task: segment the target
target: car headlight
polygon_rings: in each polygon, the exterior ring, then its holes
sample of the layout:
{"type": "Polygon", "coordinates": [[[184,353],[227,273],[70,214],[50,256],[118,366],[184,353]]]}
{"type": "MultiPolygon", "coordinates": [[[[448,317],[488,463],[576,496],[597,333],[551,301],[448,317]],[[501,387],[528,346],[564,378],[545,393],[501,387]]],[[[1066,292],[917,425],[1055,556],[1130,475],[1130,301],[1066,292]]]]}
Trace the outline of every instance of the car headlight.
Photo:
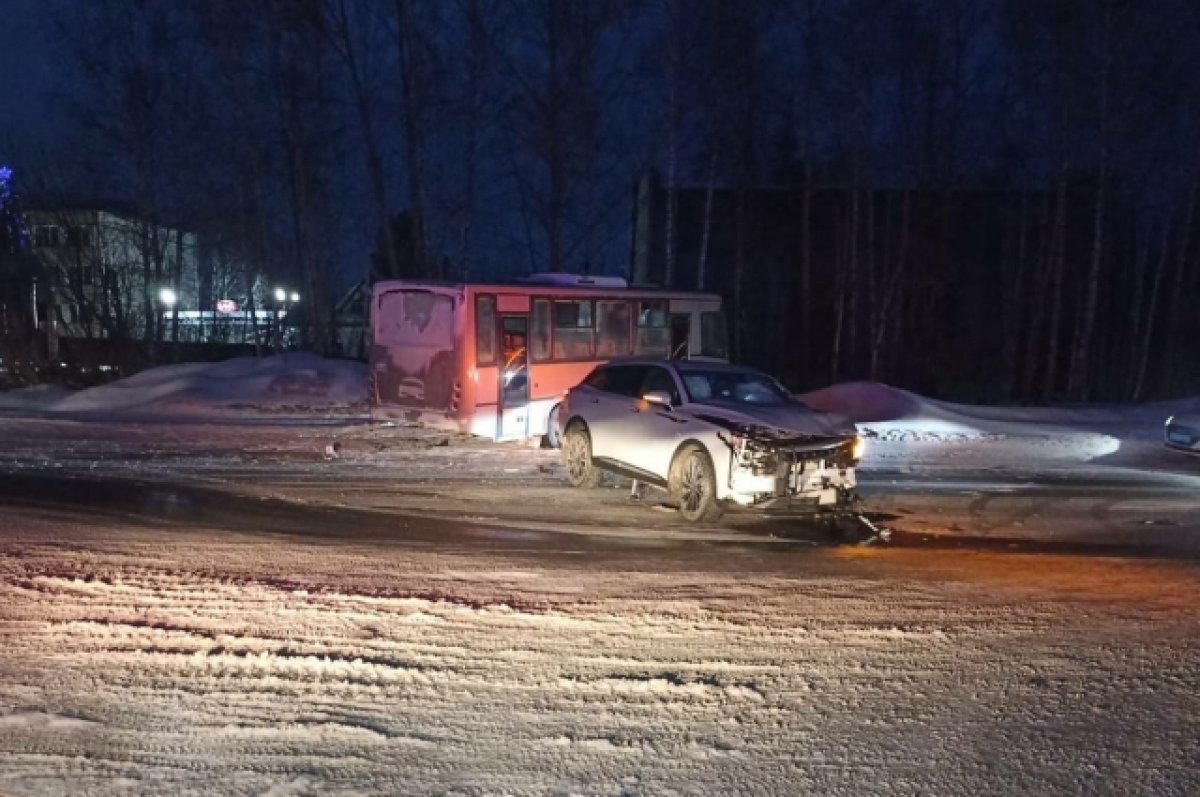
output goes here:
{"type": "Polygon", "coordinates": [[[854,463],[856,465],[861,461],[865,452],[866,439],[860,435],[855,437],[851,450],[851,456],[854,463]]]}
{"type": "Polygon", "coordinates": [[[1170,426],[1172,424],[1174,420],[1174,416],[1172,415],[1173,416],[1169,416],[1164,425],[1166,426],[1170,426]]]}

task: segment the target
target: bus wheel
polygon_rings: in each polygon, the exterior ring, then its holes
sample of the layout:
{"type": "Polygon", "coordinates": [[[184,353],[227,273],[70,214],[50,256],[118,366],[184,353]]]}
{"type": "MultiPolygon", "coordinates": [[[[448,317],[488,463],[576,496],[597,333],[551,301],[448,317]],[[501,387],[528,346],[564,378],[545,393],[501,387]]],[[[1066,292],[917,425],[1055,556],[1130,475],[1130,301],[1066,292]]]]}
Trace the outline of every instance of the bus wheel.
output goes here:
{"type": "Polygon", "coordinates": [[[548,417],[545,439],[547,446],[552,449],[557,449],[561,447],[562,441],[559,429],[559,422],[561,405],[555,405],[551,410],[548,417]]]}

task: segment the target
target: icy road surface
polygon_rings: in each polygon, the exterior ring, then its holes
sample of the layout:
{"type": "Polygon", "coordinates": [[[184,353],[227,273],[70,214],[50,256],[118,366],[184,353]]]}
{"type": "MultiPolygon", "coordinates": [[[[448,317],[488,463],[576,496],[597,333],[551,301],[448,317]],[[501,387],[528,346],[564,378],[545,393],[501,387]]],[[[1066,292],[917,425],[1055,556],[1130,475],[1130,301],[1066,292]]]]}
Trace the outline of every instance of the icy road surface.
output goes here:
{"type": "Polygon", "coordinates": [[[192,496],[181,514],[163,489],[138,508],[90,488],[73,495],[69,507],[19,507],[10,493],[0,505],[0,789],[5,795],[782,794],[1196,794],[1200,786],[1200,624],[1195,607],[1200,571],[1187,561],[804,545],[751,537],[737,543],[646,541],[375,515],[274,503],[270,512],[238,519],[239,498],[224,513],[192,496]]]}
{"type": "Polygon", "coordinates": [[[753,794],[1200,794],[1200,474],[1194,461],[1163,453],[1149,434],[1121,440],[1092,432],[913,441],[876,439],[862,475],[869,512],[898,533],[890,546],[831,546],[827,530],[800,523],[732,516],[721,527],[694,529],[650,505],[629,502],[621,484],[593,492],[566,489],[555,453],[318,417],[146,423],[0,418],[0,795],[34,795],[753,794]]]}

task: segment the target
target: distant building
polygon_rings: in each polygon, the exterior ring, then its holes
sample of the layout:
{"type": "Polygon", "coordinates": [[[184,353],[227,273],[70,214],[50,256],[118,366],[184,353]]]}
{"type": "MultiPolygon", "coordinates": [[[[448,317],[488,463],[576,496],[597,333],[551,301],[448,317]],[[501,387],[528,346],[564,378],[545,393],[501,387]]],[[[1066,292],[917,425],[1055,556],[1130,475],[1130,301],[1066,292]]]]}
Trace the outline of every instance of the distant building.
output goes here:
{"type": "Polygon", "coordinates": [[[275,303],[263,276],[207,246],[203,238],[191,231],[148,222],[130,211],[84,203],[57,206],[45,203],[31,207],[25,214],[31,252],[42,265],[51,283],[45,286],[47,301],[40,327],[52,342],[57,338],[118,339],[231,343],[269,341],[273,329],[286,315],[289,302],[275,303]]]}

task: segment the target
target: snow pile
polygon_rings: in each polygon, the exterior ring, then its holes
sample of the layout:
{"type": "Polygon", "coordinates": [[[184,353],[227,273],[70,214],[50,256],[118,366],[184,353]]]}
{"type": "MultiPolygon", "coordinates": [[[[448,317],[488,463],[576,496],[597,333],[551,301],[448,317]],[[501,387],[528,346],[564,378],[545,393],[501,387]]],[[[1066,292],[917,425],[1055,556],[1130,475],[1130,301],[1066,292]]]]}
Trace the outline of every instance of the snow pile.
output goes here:
{"type": "Polygon", "coordinates": [[[285,410],[327,410],[361,404],[366,400],[366,366],[358,362],[331,360],[307,353],[289,353],[265,358],[243,357],[216,363],[187,363],[154,368],[109,384],[80,391],[42,406],[51,413],[97,415],[205,413],[244,409],[285,410]]]}
{"type": "Polygon", "coordinates": [[[54,385],[36,385],[22,388],[0,392],[0,411],[7,410],[20,410],[41,409],[70,395],[70,390],[54,385]]]}
{"type": "Polygon", "coordinates": [[[1131,405],[1069,405],[1053,407],[991,406],[958,404],[931,399],[905,390],[874,382],[850,382],[836,385],[799,396],[800,401],[815,409],[845,415],[858,425],[879,431],[900,431],[959,434],[965,437],[1030,433],[1030,427],[1045,427],[1118,430],[1124,428],[1160,426],[1168,416],[1200,408],[1200,399],[1192,398],[1169,402],[1131,405]]]}
{"type": "Polygon", "coordinates": [[[803,403],[814,409],[825,412],[835,412],[845,416],[855,423],[892,420],[917,417],[930,402],[910,392],[874,382],[849,382],[835,385],[798,396],[803,403]]]}
{"type": "Polygon", "coordinates": [[[944,442],[986,438],[1012,432],[1011,428],[1001,428],[994,420],[986,418],[987,408],[944,403],[904,390],[874,382],[853,382],[836,385],[798,397],[807,405],[818,410],[837,413],[848,417],[869,437],[895,441],[944,442]]]}
{"type": "MultiPolygon", "coordinates": [[[[1024,464],[1037,460],[1089,461],[1115,453],[1130,441],[1158,445],[1157,434],[1167,416],[1193,406],[1194,399],[1166,404],[1062,406],[1058,407],[978,406],[944,402],[879,383],[855,382],[839,384],[797,397],[811,408],[844,415],[857,424],[862,434],[877,443],[900,444],[881,451],[879,445],[868,445],[867,464],[880,464],[880,460],[894,460],[894,464],[908,466],[921,454],[911,445],[961,443],[953,457],[956,468],[969,464],[989,467],[1024,464]],[[966,463],[957,460],[974,452],[979,462],[966,463]]],[[[943,446],[940,453],[932,450],[926,453],[939,458],[949,456],[943,446]]]]}

